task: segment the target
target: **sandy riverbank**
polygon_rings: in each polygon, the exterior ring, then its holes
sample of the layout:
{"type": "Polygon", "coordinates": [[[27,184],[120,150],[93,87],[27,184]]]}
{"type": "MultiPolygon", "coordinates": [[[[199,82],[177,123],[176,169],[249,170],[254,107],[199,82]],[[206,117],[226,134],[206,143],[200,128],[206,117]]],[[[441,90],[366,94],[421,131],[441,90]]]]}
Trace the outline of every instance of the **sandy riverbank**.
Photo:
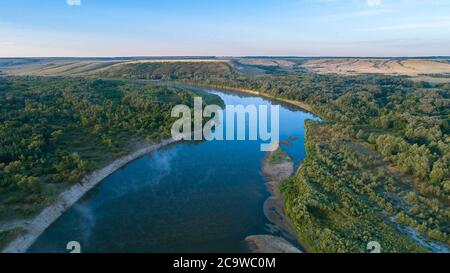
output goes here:
{"type": "Polygon", "coordinates": [[[272,156],[279,151],[275,151],[267,154],[263,162],[262,171],[267,180],[266,184],[271,195],[264,203],[264,213],[271,223],[270,228],[271,233],[276,234],[282,234],[283,238],[279,236],[269,235],[256,235],[248,236],[245,240],[253,253],[300,253],[303,252],[284,238],[286,238],[291,241],[297,241],[295,233],[292,229],[290,219],[285,216],[282,198],[279,188],[280,183],[285,179],[291,176],[294,172],[294,163],[287,154],[277,162],[272,162],[272,156]]]}
{"type": "Polygon", "coordinates": [[[109,176],[119,169],[131,162],[149,153],[175,142],[177,142],[172,139],[160,141],[162,142],[138,150],[113,162],[102,169],[94,172],[83,179],[81,183],[75,185],[60,194],[54,203],[50,206],[46,208],[38,215],[31,219],[23,221],[20,226],[25,232],[7,245],[2,251],[2,253],[22,253],[26,252],[42,233],[64,213],[68,209],[78,201],[88,192],[109,176]]]}
{"type": "Polygon", "coordinates": [[[257,235],[253,236],[248,236],[245,240],[249,246],[253,253],[271,253],[269,254],[278,253],[302,253],[301,251],[283,238],[271,235],[257,235]]]}
{"type": "MultiPolygon", "coordinates": [[[[25,252],[48,227],[53,223],[68,209],[84,196],[88,192],[110,175],[127,164],[146,154],[156,150],[162,147],[175,142],[174,140],[166,140],[158,144],[150,146],[139,150],[115,161],[104,168],[95,172],[84,178],[82,184],[77,184],[65,191],[61,193],[53,204],[45,209],[38,215],[32,218],[5,224],[1,228],[6,227],[23,228],[24,234],[18,237],[8,244],[1,252],[8,253],[20,253],[25,252]]],[[[269,168],[273,169],[265,174],[268,178],[272,177],[270,172],[283,170],[281,174],[272,175],[274,179],[270,179],[267,185],[271,190],[272,196],[264,203],[264,211],[267,217],[273,224],[272,228],[274,232],[281,232],[287,238],[294,240],[293,232],[290,231],[290,226],[285,224],[289,221],[284,215],[281,195],[278,191],[278,184],[286,177],[290,176],[293,172],[293,162],[274,167],[265,167],[266,172],[269,168]],[[292,171],[290,166],[292,164],[292,171]]],[[[231,91],[235,91],[268,98],[285,102],[297,106],[311,112],[311,107],[300,102],[277,98],[252,90],[225,88],[231,91]]],[[[223,90],[221,87],[206,86],[212,88],[217,88],[223,90]]],[[[261,237],[263,242],[267,241],[265,237],[261,237]]]]}

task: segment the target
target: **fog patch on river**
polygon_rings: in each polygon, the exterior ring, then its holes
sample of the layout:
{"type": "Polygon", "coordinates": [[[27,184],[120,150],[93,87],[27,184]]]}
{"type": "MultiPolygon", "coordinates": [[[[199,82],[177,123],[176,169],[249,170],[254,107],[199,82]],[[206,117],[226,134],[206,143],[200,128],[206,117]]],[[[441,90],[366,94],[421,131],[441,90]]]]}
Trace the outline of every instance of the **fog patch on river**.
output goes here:
{"type": "Polygon", "coordinates": [[[114,185],[116,186],[101,190],[108,190],[107,194],[108,198],[103,200],[103,203],[107,203],[114,199],[122,198],[126,195],[135,193],[145,188],[157,185],[165,178],[171,174],[173,161],[177,156],[177,149],[176,147],[169,150],[164,150],[156,151],[146,156],[149,159],[140,159],[144,164],[144,168],[140,164],[140,168],[135,170],[135,172],[141,175],[132,177],[118,173],[115,178],[114,185]],[[141,178],[145,176],[145,180],[141,178]]]}
{"type": "Polygon", "coordinates": [[[82,231],[81,233],[83,237],[83,241],[88,241],[90,238],[92,234],[96,224],[97,220],[97,218],[92,208],[84,204],[76,204],[73,208],[80,217],[79,226],[76,228],[82,231]]]}
{"type": "MultiPolygon", "coordinates": [[[[172,145],[147,155],[127,165],[110,176],[69,210],[36,241],[29,252],[66,252],[67,241],[79,241],[83,252],[104,253],[114,252],[165,253],[203,252],[210,253],[240,253],[249,251],[243,240],[249,235],[271,233],[267,229],[268,220],[263,211],[264,203],[268,196],[265,180],[261,173],[261,163],[266,153],[260,152],[259,141],[206,141],[172,145]]],[[[308,113],[281,106],[280,111],[280,139],[286,140],[293,135],[298,139],[285,149],[297,164],[305,158],[304,139],[304,120],[316,118],[308,113]]],[[[218,92],[226,105],[271,105],[270,101],[261,98],[218,92]]]]}
{"type": "Polygon", "coordinates": [[[141,159],[143,163],[144,168],[141,167],[139,170],[134,170],[138,173],[145,175],[145,179],[139,178],[136,176],[131,177],[129,176],[123,177],[120,172],[116,174],[115,181],[110,181],[115,184],[113,187],[108,187],[107,190],[102,188],[101,191],[107,191],[106,196],[101,202],[97,203],[93,206],[87,202],[83,202],[76,204],[73,208],[75,212],[79,217],[79,220],[76,226],[82,236],[83,241],[86,242],[90,240],[96,226],[98,216],[96,214],[94,208],[98,208],[106,205],[116,199],[123,198],[128,195],[132,195],[148,187],[158,185],[162,180],[170,175],[172,171],[172,165],[173,161],[177,156],[177,148],[175,147],[168,150],[163,149],[152,153],[141,159]]]}

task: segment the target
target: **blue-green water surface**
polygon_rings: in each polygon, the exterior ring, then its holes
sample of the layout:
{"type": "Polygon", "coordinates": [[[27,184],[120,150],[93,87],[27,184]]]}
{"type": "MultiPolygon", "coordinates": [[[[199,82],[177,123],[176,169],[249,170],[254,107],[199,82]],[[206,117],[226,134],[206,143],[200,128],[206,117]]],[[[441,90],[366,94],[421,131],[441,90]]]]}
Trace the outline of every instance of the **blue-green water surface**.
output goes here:
{"type": "MultiPolygon", "coordinates": [[[[249,235],[269,233],[268,222],[263,212],[263,205],[269,194],[265,186],[265,180],[261,173],[261,163],[266,153],[260,151],[260,141],[206,141],[175,144],[145,156],[129,164],[106,179],[94,190],[87,195],[52,225],[30,248],[30,252],[67,252],[66,246],[69,241],[79,241],[84,252],[249,252],[243,241],[249,235]]],[[[281,141],[295,135],[296,140],[290,140],[291,146],[282,146],[293,158],[297,165],[305,158],[304,135],[304,120],[309,119],[318,119],[311,114],[282,104],[280,108],[280,133],[281,141]]],[[[217,90],[209,91],[220,96],[227,105],[262,105],[280,104],[262,98],[217,90]]]]}

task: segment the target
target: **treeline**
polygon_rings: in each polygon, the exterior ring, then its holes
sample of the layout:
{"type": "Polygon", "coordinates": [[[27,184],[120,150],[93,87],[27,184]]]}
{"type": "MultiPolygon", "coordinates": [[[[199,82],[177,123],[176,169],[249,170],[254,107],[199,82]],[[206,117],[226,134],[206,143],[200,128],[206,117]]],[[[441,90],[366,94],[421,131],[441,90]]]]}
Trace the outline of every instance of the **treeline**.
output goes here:
{"type": "MultiPolygon", "coordinates": [[[[103,72],[99,76],[133,79],[158,79],[182,81],[207,85],[255,90],[278,97],[304,102],[310,105],[315,113],[326,119],[344,124],[351,129],[361,127],[360,135],[367,139],[372,133],[372,139],[381,135],[389,135],[388,142],[395,139],[405,142],[399,156],[394,150],[395,157],[385,154],[406,173],[414,175],[418,178],[441,191],[449,187],[450,175],[449,171],[450,167],[450,84],[431,85],[424,82],[419,83],[410,81],[408,78],[377,75],[343,76],[296,72],[283,74],[249,75],[239,73],[231,64],[223,63],[145,63],[123,65],[103,72]]],[[[384,149],[378,144],[377,149],[384,149]]]]}
{"type": "MultiPolygon", "coordinates": [[[[318,141],[313,134],[320,133],[316,130],[309,131],[308,158],[301,170],[301,177],[289,183],[287,208],[300,230],[300,234],[318,251],[361,251],[369,239],[378,238],[389,246],[388,251],[419,251],[423,249],[396,230],[386,221],[391,217],[400,223],[405,224],[434,239],[449,243],[450,214],[449,210],[450,192],[450,83],[433,85],[423,82],[414,82],[404,77],[373,75],[345,76],[295,72],[259,75],[244,74],[236,68],[202,73],[202,64],[158,64],[152,63],[151,68],[129,64],[115,71],[114,77],[130,78],[127,70],[134,71],[132,77],[141,79],[158,78],[219,87],[255,90],[273,96],[307,103],[314,113],[335,124],[329,131],[328,138],[318,141]],[[357,146],[347,145],[345,141],[354,143],[355,139],[367,146],[367,153],[374,152],[382,156],[376,161],[392,164],[400,177],[394,176],[366,163],[374,159],[357,153],[357,146]],[[162,77],[156,72],[163,68],[172,72],[162,77]],[[309,222],[301,215],[314,215],[309,222]],[[379,212],[371,213],[372,206],[379,207],[379,212]],[[380,211],[388,211],[387,216],[380,211]],[[330,141],[337,137],[339,141],[330,141]],[[376,173],[373,168],[381,173],[376,173]]],[[[105,71],[102,76],[109,75],[105,71]]]]}
{"type": "Polygon", "coordinates": [[[315,122],[307,122],[307,157],[298,176],[283,184],[282,191],[286,201],[286,211],[292,219],[300,237],[314,252],[365,252],[368,241],[376,241],[382,244],[382,252],[418,252],[427,251],[425,247],[399,231],[400,227],[404,225],[412,227],[428,237],[446,243],[450,243],[448,222],[449,216],[448,205],[437,197],[431,198],[417,190],[412,182],[390,170],[388,165],[379,154],[373,151],[367,143],[354,141],[345,128],[337,124],[322,124],[315,122]]]}
{"type": "Polygon", "coordinates": [[[176,62],[162,62],[160,63],[148,62],[125,64],[116,65],[95,74],[98,76],[108,78],[119,79],[138,80],[136,79],[147,80],[165,80],[170,81],[188,79],[205,79],[217,77],[222,77],[233,74],[233,68],[231,64],[225,61],[223,62],[218,61],[192,62],[176,62]]]}
{"type": "Polygon", "coordinates": [[[111,81],[76,78],[7,77],[0,80],[0,220],[33,214],[49,203],[60,188],[80,181],[87,173],[104,165],[116,158],[145,143],[169,137],[173,120],[170,115],[173,106],[179,104],[193,105],[193,96],[203,96],[208,103],[221,103],[219,98],[199,91],[187,90],[170,87],[120,81],[111,81]]]}

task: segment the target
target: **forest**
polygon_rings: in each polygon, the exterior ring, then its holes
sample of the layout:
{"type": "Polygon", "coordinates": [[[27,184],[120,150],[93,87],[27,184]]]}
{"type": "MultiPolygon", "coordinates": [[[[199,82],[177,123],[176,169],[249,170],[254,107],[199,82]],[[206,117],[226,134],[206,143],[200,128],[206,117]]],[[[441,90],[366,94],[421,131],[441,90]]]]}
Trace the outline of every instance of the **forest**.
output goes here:
{"type": "Polygon", "coordinates": [[[169,116],[173,106],[177,104],[193,104],[195,96],[203,96],[205,103],[221,104],[220,98],[198,90],[112,80],[106,80],[79,78],[21,77],[0,77],[0,165],[0,223],[12,219],[31,216],[50,203],[61,190],[75,183],[79,183],[85,175],[146,144],[170,137],[170,129],[174,119],[169,116]]]}
{"type": "Polygon", "coordinates": [[[367,242],[375,240],[383,246],[383,252],[399,252],[404,253],[429,251],[430,249],[406,236],[406,232],[399,232],[403,226],[411,227],[427,237],[445,244],[448,240],[448,204],[440,197],[421,190],[412,177],[405,177],[400,171],[393,167],[378,153],[373,149],[375,145],[369,144],[363,140],[356,140],[350,131],[338,124],[311,122],[307,122],[307,149],[308,157],[302,165],[299,174],[283,184],[282,189],[287,214],[294,220],[295,227],[303,242],[315,252],[360,252],[365,249],[367,242]]]}
{"type": "Polygon", "coordinates": [[[369,74],[353,76],[324,75],[299,71],[267,71],[263,74],[251,75],[241,72],[230,64],[215,65],[213,70],[203,73],[204,65],[158,64],[121,65],[113,71],[106,71],[97,76],[130,79],[160,79],[185,82],[215,87],[253,90],[275,97],[303,102],[310,106],[314,113],[327,121],[321,125],[308,124],[308,156],[297,177],[286,183],[284,189],[287,210],[293,219],[302,239],[307,242],[312,250],[321,252],[354,251],[364,249],[363,242],[370,238],[376,237],[385,244],[389,252],[408,251],[426,251],[423,247],[407,238],[401,230],[401,226],[408,227],[425,236],[448,245],[450,232],[450,84],[432,84],[425,82],[414,82],[403,76],[390,76],[369,74]],[[158,73],[162,70],[171,72],[163,77],[158,73]]]}
{"type": "Polygon", "coordinates": [[[449,189],[450,174],[447,167],[450,166],[450,83],[432,85],[425,82],[415,82],[401,76],[367,75],[351,76],[325,75],[303,72],[290,72],[249,76],[231,68],[230,64],[218,63],[209,64],[193,63],[145,63],[123,65],[108,71],[101,72],[98,76],[128,79],[151,79],[156,78],[173,81],[181,81],[219,87],[254,90],[276,97],[300,101],[310,105],[314,113],[327,120],[338,123],[353,131],[357,130],[357,134],[368,141],[383,135],[387,141],[380,140],[376,148],[383,156],[396,164],[404,173],[413,175],[442,193],[449,189]],[[170,71],[164,78],[160,76],[161,71],[170,71]],[[207,69],[207,73],[202,72],[207,69]]]}
{"type": "MultiPolygon", "coordinates": [[[[432,84],[425,82],[415,82],[403,76],[367,75],[350,76],[317,74],[304,71],[290,71],[258,68],[259,73],[248,73],[239,70],[239,66],[230,62],[203,62],[131,63],[108,67],[86,77],[0,77],[0,222],[32,215],[50,203],[61,190],[74,183],[78,183],[83,176],[143,144],[156,141],[169,136],[171,124],[170,112],[173,105],[181,103],[191,105],[196,94],[204,97],[205,103],[221,104],[220,99],[197,90],[150,83],[156,80],[180,82],[215,87],[254,90],[273,97],[301,102],[324,120],[320,123],[307,122],[307,157],[297,175],[283,184],[282,189],[285,200],[285,210],[292,219],[301,240],[314,252],[361,252],[368,240],[379,240],[387,252],[423,252],[431,250],[429,246],[411,238],[415,233],[448,246],[450,241],[450,83],[432,84]]],[[[0,244],[12,234],[0,233],[0,244]]],[[[15,235],[21,231],[11,230],[15,235]]]]}

